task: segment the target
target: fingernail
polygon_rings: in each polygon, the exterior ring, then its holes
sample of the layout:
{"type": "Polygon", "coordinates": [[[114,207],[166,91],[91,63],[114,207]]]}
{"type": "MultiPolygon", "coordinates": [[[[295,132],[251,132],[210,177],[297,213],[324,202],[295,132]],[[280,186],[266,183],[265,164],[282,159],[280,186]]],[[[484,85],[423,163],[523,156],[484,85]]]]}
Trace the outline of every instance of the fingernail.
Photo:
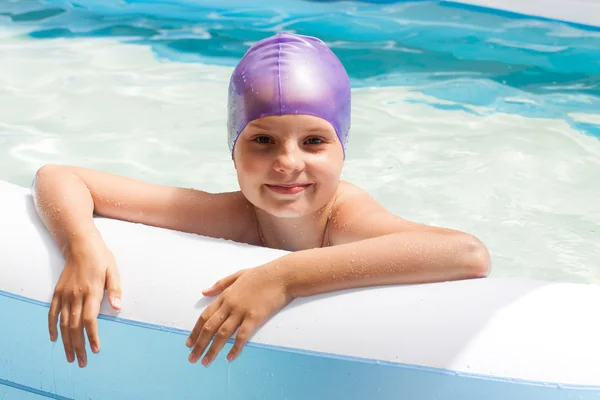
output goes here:
{"type": "Polygon", "coordinates": [[[192,343],[191,339],[189,337],[186,341],[186,347],[189,347],[187,348],[191,347],[192,343]]]}
{"type": "Polygon", "coordinates": [[[99,351],[99,348],[97,344],[93,344],[91,347],[93,352],[96,353],[100,352],[99,351]]]}
{"type": "Polygon", "coordinates": [[[232,354],[228,354],[226,358],[227,358],[228,361],[232,361],[233,360],[233,356],[232,354]]]}
{"type": "Polygon", "coordinates": [[[121,306],[121,299],[117,297],[117,298],[114,299],[114,304],[116,308],[120,308],[121,306]]]}
{"type": "Polygon", "coordinates": [[[208,364],[208,357],[205,356],[202,361],[202,364],[205,366],[209,365],[208,364]]]}
{"type": "Polygon", "coordinates": [[[188,360],[189,362],[194,363],[195,359],[194,355],[193,354],[193,353],[189,355],[188,360]]]}

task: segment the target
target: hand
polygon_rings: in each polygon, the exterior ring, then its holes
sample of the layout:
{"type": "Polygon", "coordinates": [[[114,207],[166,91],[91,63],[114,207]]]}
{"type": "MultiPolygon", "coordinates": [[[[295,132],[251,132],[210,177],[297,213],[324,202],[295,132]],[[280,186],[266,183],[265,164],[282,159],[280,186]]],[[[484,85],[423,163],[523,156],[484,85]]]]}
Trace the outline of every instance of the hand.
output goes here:
{"type": "Polygon", "coordinates": [[[193,348],[188,360],[193,363],[197,362],[214,336],[212,344],[202,361],[203,366],[207,366],[211,363],[230,337],[238,330],[234,345],[227,356],[227,360],[232,361],[238,356],[251,334],[271,316],[290,302],[291,298],[282,280],[276,271],[267,264],[260,267],[239,271],[219,281],[212,287],[202,292],[206,296],[214,296],[220,293],[219,297],[208,306],[201,315],[186,342],[187,347],[193,348]]]}
{"type": "Polygon", "coordinates": [[[105,289],[108,290],[109,302],[114,309],[120,309],[121,291],[118,270],[113,254],[104,246],[98,246],[81,251],[74,252],[67,256],[65,265],[57,283],[51,303],[48,319],[50,338],[53,342],[57,340],[57,319],[60,312],[60,331],[68,363],[74,362],[74,353],[76,353],[79,367],[85,367],[87,359],[83,329],[85,327],[92,352],[99,353],[100,347],[97,325],[97,318],[105,289]]]}

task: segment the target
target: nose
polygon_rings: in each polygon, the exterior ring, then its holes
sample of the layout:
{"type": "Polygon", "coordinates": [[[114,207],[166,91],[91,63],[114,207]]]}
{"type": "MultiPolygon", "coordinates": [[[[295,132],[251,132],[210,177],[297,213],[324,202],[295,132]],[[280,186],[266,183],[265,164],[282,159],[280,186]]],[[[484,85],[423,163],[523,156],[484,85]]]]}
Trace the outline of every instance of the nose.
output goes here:
{"type": "Polygon", "coordinates": [[[280,173],[293,172],[301,171],[304,167],[304,162],[301,150],[298,148],[297,144],[287,143],[281,146],[277,153],[275,157],[273,168],[280,173]]]}

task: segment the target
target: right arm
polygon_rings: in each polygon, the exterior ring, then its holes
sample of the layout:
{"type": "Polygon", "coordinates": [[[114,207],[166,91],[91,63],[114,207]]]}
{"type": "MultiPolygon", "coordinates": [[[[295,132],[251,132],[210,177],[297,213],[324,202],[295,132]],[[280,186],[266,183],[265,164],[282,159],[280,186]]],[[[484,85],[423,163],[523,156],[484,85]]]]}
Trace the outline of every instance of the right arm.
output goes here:
{"type": "Polygon", "coordinates": [[[92,239],[99,239],[100,235],[93,221],[93,214],[105,217],[202,235],[232,240],[239,240],[237,229],[227,222],[231,220],[247,221],[246,208],[233,206],[240,200],[241,194],[237,192],[213,194],[193,189],[166,186],[148,183],[118,175],[79,167],[52,165],[45,165],[37,171],[33,187],[34,200],[40,217],[64,255],[69,253],[73,244],[92,239]]]}
{"type": "Polygon", "coordinates": [[[57,340],[57,321],[60,312],[60,330],[68,362],[73,362],[76,354],[81,367],[85,366],[87,360],[83,330],[85,328],[93,353],[98,352],[100,347],[97,331],[97,318],[105,289],[107,289],[110,305],[119,310],[121,293],[117,267],[114,257],[105,244],[93,220],[94,214],[110,218],[233,240],[238,240],[234,233],[241,232],[225,222],[229,219],[243,221],[245,207],[227,207],[239,200],[239,194],[233,193],[212,194],[196,190],[156,185],[104,172],[70,166],[46,165],[37,171],[32,188],[35,206],[39,216],[59,248],[65,260],[65,265],[56,286],[48,315],[49,332],[52,341],[57,340]]]}

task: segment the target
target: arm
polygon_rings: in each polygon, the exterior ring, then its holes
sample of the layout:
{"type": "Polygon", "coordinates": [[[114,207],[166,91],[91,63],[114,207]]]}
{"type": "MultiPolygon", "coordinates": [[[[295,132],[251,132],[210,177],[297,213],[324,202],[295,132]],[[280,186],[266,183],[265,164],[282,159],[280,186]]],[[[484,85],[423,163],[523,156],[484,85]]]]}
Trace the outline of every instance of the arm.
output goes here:
{"type": "Polygon", "coordinates": [[[58,246],[65,260],[65,265],[57,283],[51,303],[48,320],[51,341],[57,340],[57,321],[60,312],[60,330],[68,362],[73,362],[75,352],[82,368],[86,363],[85,341],[83,331],[85,327],[93,353],[98,352],[100,347],[97,331],[97,317],[105,289],[108,290],[109,301],[113,308],[119,309],[121,292],[115,258],[105,244],[93,220],[94,214],[111,218],[235,240],[232,224],[225,224],[227,217],[222,210],[228,210],[230,219],[236,218],[237,210],[244,207],[225,207],[227,202],[235,200],[235,194],[226,193],[215,195],[195,190],[155,185],[107,173],[82,168],[52,165],[47,165],[38,170],[33,183],[32,191],[37,212],[58,246]]]}
{"type": "Polygon", "coordinates": [[[214,194],[192,189],[158,185],[104,172],[70,166],[46,165],[38,170],[33,187],[34,199],[38,213],[64,255],[68,253],[73,244],[100,239],[100,235],[93,222],[94,215],[209,236],[236,240],[236,230],[225,222],[229,219],[242,220],[243,216],[238,207],[227,207],[239,197],[239,193],[226,193],[214,194]],[[229,210],[228,215],[222,210],[229,210]]]}
{"type": "Polygon", "coordinates": [[[229,338],[237,331],[235,342],[227,357],[230,361],[237,357],[254,330],[296,297],[307,296],[344,289],[380,285],[419,283],[486,277],[490,269],[490,258],[487,248],[473,236],[459,231],[414,223],[390,214],[365,193],[361,191],[349,196],[337,208],[331,216],[330,247],[311,249],[289,253],[262,266],[240,271],[221,280],[202,293],[210,296],[221,295],[205,309],[188,338],[187,344],[192,350],[189,358],[191,362],[197,362],[214,336],[212,343],[202,361],[204,365],[210,364],[229,338]]]}
{"type": "Polygon", "coordinates": [[[291,297],[307,296],[336,290],[368,286],[435,282],[487,277],[491,267],[490,255],[485,245],[474,236],[460,231],[411,222],[390,213],[365,192],[358,188],[350,186],[345,189],[350,193],[333,213],[330,237],[331,247],[306,250],[288,254],[282,260],[291,297]],[[318,263],[319,268],[313,268],[318,263]]]}
{"type": "Polygon", "coordinates": [[[331,247],[306,250],[288,254],[275,262],[279,264],[291,297],[303,297],[342,289],[382,285],[422,283],[477,278],[488,276],[490,265],[490,257],[486,248],[480,241],[470,235],[458,233],[443,233],[432,231],[418,230],[414,231],[399,232],[331,247]]]}
{"type": "Polygon", "coordinates": [[[86,242],[101,242],[101,237],[93,222],[94,202],[89,190],[83,180],[62,167],[48,165],[39,169],[34,178],[31,188],[35,207],[40,219],[47,229],[56,243],[63,257],[67,260],[72,252],[72,245],[78,241],[82,244],[86,242]]]}

